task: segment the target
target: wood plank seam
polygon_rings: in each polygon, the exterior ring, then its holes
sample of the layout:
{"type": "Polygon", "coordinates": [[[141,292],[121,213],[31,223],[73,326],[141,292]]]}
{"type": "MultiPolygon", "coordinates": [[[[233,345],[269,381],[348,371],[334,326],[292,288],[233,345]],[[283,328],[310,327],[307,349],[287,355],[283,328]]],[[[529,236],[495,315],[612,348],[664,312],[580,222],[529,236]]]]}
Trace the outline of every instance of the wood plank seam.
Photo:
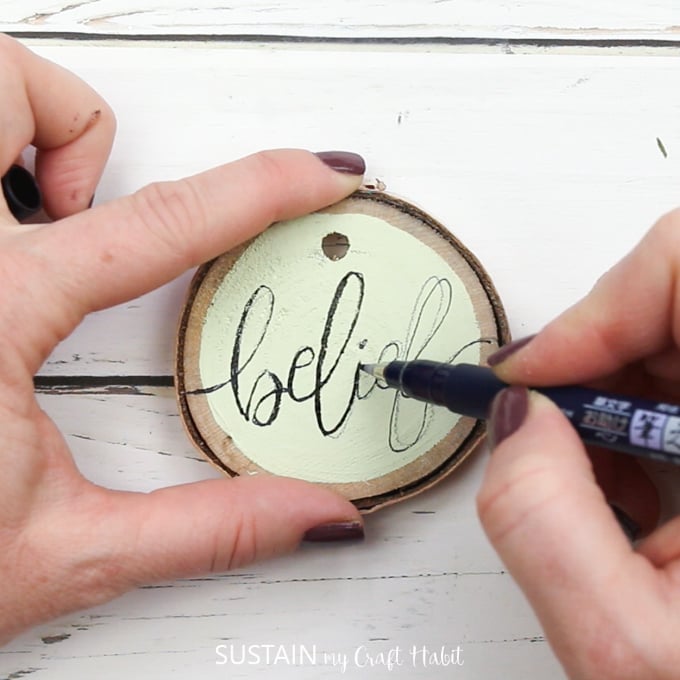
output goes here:
{"type": "Polygon", "coordinates": [[[106,32],[96,33],[73,31],[30,31],[18,30],[4,32],[9,36],[22,40],[28,39],[81,42],[85,41],[121,43],[131,42],[168,43],[222,43],[315,45],[407,46],[494,47],[507,49],[536,48],[594,48],[598,49],[617,48],[644,48],[653,49],[676,48],[680,43],[680,36],[676,39],[568,38],[541,38],[459,37],[395,36],[391,37],[369,36],[301,36],[282,34],[212,34],[204,33],[170,34],[138,33],[122,34],[106,32]]]}

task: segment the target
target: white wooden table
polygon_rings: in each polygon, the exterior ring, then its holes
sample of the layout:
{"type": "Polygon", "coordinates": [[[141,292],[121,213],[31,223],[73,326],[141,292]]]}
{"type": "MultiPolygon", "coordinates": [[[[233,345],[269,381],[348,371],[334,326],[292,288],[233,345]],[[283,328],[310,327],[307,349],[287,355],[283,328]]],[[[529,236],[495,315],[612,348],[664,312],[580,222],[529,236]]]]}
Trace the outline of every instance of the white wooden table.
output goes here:
{"type": "MultiPolygon", "coordinates": [[[[588,290],[598,275],[628,250],[659,215],[680,203],[680,0],[514,0],[296,0],[234,0],[228,8],[213,0],[121,0],[73,1],[6,0],[0,4],[0,29],[18,36],[33,49],[82,75],[112,104],[119,118],[119,136],[96,202],[133,191],[149,181],[182,176],[262,148],[284,146],[361,151],[368,160],[368,175],[385,181],[389,191],[413,201],[442,221],[479,257],[498,286],[516,337],[534,331],[588,290]]],[[[474,500],[488,453],[483,448],[456,473],[430,492],[367,518],[367,540],[363,545],[306,546],[293,556],[228,574],[143,588],[105,606],[66,617],[24,635],[0,651],[0,677],[63,680],[75,678],[393,678],[554,678],[562,675],[532,613],[484,537],[475,514],[474,500]],[[220,665],[219,645],[252,645],[317,650],[317,661],[220,665]],[[409,656],[410,649],[459,650],[460,665],[430,665],[409,656]],[[399,646],[404,664],[391,669],[385,664],[399,646]]],[[[41,404],[61,426],[85,475],[104,486],[142,491],[218,475],[190,446],[177,415],[171,378],[176,321],[189,275],[144,298],[92,316],[54,352],[37,377],[41,404]]]]}

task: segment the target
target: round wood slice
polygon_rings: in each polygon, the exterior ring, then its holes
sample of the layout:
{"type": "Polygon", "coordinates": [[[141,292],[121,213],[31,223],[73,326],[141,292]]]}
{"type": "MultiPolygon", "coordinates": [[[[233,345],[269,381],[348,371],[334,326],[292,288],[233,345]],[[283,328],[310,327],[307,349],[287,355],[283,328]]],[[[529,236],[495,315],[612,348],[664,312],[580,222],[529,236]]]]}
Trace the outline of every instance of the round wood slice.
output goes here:
{"type": "Polygon", "coordinates": [[[182,417],[193,442],[212,462],[229,475],[278,474],[330,486],[367,512],[405,498],[433,485],[460,464],[483,435],[485,423],[407,398],[360,371],[359,364],[420,358],[451,362],[484,363],[488,355],[509,339],[506,317],[493,285],[475,257],[441,225],[416,207],[383,193],[360,191],[338,204],[308,216],[275,225],[251,241],[201,267],[194,276],[181,320],[177,345],[176,382],[182,417]]]}

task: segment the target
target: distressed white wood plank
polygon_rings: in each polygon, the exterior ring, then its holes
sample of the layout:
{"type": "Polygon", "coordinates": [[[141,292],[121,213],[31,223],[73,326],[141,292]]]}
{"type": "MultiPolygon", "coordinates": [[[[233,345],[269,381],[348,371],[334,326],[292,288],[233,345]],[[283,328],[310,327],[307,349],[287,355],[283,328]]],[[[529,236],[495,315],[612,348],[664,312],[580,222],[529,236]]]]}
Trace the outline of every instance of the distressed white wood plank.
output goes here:
{"type": "Polygon", "coordinates": [[[172,388],[147,389],[143,388],[125,390],[129,394],[117,394],[118,388],[108,388],[88,394],[47,393],[39,395],[41,405],[57,422],[75,456],[79,468],[86,477],[96,483],[109,488],[145,492],[173,484],[187,483],[209,478],[218,478],[222,475],[193,447],[183,430],[172,388]]]}
{"type": "Polygon", "coordinates": [[[211,0],[188,3],[177,0],[86,0],[47,2],[36,0],[10,0],[3,3],[0,30],[72,31],[98,33],[161,35],[165,34],[256,35],[322,36],[347,38],[366,37],[545,38],[679,39],[680,4],[675,0],[604,0],[595,4],[578,0],[518,0],[511,2],[500,0],[347,0],[341,3],[310,0],[241,0],[224,5],[211,0]]]}
{"type": "MultiPolygon", "coordinates": [[[[416,203],[444,223],[478,256],[498,286],[516,336],[535,331],[588,290],[597,277],[634,245],[657,217],[677,204],[680,173],[680,89],[669,86],[678,74],[676,58],[462,54],[443,51],[313,49],[305,47],[255,48],[227,46],[54,45],[37,42],[37,50],[81,74],[104,94],[119,114],[119,133],[111,162],[96,198],[100,202],[131,192],[150,181],[182,176],[262,148],[294,145],[314,149],[344,148],[365,153],[370,175],[382,178],[393,192],[416,203]],[[657,145],[657,137],[664,142],[667,158],[657,145]]],[[[42,370],[45,375],[171,375],[176,323],[188,281],[188,276],[147,297],[92,317],[56,350],[42,370]]]]}
{"type": "MultiPolygon", "coordinates": [[[[30,677],[39,680],[70,680],[75,677],[95,677],[106,680],[129,676],[151,679],[184,678],[190,674],[210,680],[221,678],[262,678],[322,680],[326,678],[423,678],[446,679],[457,676],[477,680],[499,677],[514,680],[530,677],[563,678],[519,593],[506,576],[453,577],[444,581],[429,578],[401,580],[334,581],[320,584],[298,583],[261,584],[256,581],[243,585],[224,579],[208,583],[185,584],[184,588],[141,590],[93,612],[54,623],[18,640],[0,656],[0,663],[8,672],[36,669],[30,677]],[[236,660],[250,646],[274,645],[290,651],[303,644],[316,658],[297,663],[254,661],[246,665],[230,662],[219,666],[216,649],[236,660]],[[460,647],[463,666],[427,666],[408,657],[408,649],[425,647],[438,650],[460,647]],[[404,650],[403,664],[390,670],[384,666],[365,669],[366,653],[376,656],[398,647],[404,650]],[[69,638],[46,646],[38,636],[65,636],[69,638]],[[500,611],[512,612],[515,619],[509,638],[507,621],[500,611]],[[330,660],[346,657],[346,671],[330,660]]],[[[326,551],[326,562],[354,558],[333,549],[326,551]]]]}
{"type": "MultiPolygon", "coordinates": [[[[249,567],[229,575],[187,580],[143,589],[96,609],[67,616],[20,637],[0,652],[0,678],[36,668],[31,677],[58,680],[92,676],[106,680],[124,676],[152,678],[185,677],[188,669],[206,679],[226,677],[336,678],[341,669],[324,662],[323,653],[347,656],[346,677],[365,677],[358,665],[365,662],[361,646],[373,655],[401,647],[405,664],[390,671],[376,666],[369,677],[417,677],[448,678],[455,669],[468,678],[493,678],[501,666],[507,680],[525,678],[529,669],[543,677],[560,677],[556,664],[542,636],[538,623],[486,541],[474,513],[474,497],[481,480],[486,453],[481,451],[450,478],[426,494],[367,517],[367,540],[363,545],[304,546],[297,555],[249,567]],[[303,645],[318,650],[317,662],[294,667],[284,664],[216,665],[218,644],[233,644],[237,659],[242,645],[303,645]],[[465,667],[427,667],[408,656],[408,649],[425,646],[433,649],[461,647],[465,667]]],[[[210,466],[197,461],[181,429],[169,388],[146,394],[40,394],[40,405],[61,425],[79,466],[92,481],[118,489],[148,491],[166,484],[217,476],[210,466]]]]}

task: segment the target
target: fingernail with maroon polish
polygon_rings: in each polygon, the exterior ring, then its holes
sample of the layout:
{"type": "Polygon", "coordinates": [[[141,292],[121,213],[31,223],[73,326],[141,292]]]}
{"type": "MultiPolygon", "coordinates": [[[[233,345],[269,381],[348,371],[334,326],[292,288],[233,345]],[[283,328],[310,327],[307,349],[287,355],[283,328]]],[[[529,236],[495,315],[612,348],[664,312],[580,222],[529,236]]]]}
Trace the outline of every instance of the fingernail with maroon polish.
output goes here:
{"type": "Polygon", "coordinates": [[[517,386],[512,386],[502,390],[494,399],[492,404],[488,431],[489,443],[492,450],[496,448],[500,443],[519,429],[526,418],[529,402],[529,395],[527,387],[517,386]]]}
{"type": "Polygon", "coordinates": [[[496,366],[523,347],[527,345],[535,336],[535,334],[511,342],[501,347],[487,358],[487,362],[489,366],[496,366]]]}
{"type": "Polygon", "coordinates": [[[360,176],[364,174],[366,167],[364,159],[359,155],[355,153],[342,151],[326,151],[315,153],[321,160],[332,169],[341,173],[360,176]]]}
{"type": "Polygon", "coordinates": [[[345,522],[341,522],[322,524],[307,531],[304,535],[303,540],[309,542],[333,542],[338,541],[361,540],[364,538],[364,531],[363,524],[358,521],[349,521],[345,522]]]}
{"type": "Polygon", "coordinates": [[[630,542],[633,543],[638,539],[641,533],[641,527],[626,513],[617,505],[613,503],[609,503],[610,507],[614,514],[622,530],[630,542]]]}

